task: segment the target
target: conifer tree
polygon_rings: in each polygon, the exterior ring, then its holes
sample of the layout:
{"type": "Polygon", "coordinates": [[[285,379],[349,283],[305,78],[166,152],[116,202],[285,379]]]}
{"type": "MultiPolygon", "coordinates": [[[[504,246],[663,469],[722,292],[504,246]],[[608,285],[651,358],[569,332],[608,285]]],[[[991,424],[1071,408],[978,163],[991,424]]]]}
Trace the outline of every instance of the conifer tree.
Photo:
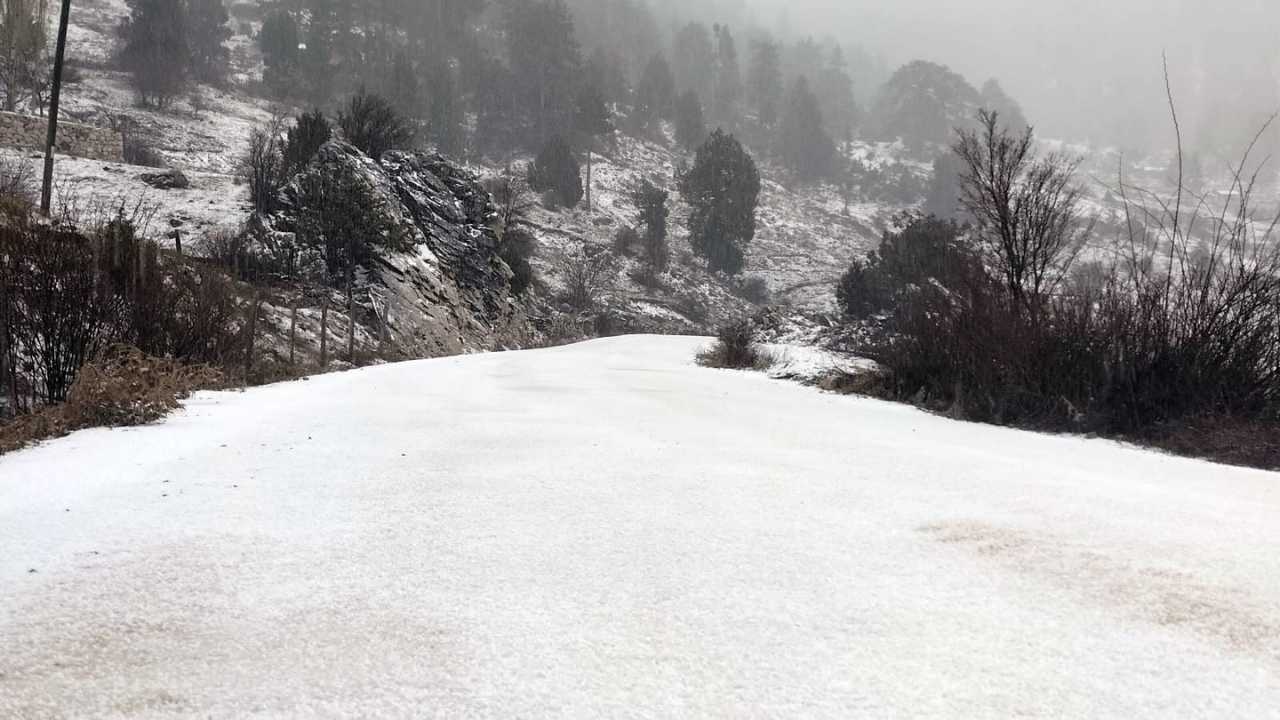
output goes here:
{"type": "Polygon", "coordinates": [[[732,135],[717,129],[699,149],[693,167],[680,178],[680,192],[690,208],[688,227],[694,251],[707,259],[710,270],[737,276],[745,267],[745,250],[754,238],[756,227],[756,213],[761,185],[759,172],[753,159],[732,135]]]}

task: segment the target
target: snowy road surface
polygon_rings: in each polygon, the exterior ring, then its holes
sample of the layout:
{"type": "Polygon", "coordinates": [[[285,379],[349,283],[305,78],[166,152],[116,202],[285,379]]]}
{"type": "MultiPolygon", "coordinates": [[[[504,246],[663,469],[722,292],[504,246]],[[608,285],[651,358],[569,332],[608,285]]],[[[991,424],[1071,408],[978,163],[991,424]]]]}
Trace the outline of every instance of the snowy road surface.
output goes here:
{"type": "Polygon", "coordinates": [[[549,350],[407,363],[231,394],[202,394],[182,414],[149,429],[85,432],[0,460],[0,718],[346,717],[449,718],[1280,718],[1280,476],[1161,456],[1100,441],[1048,437],[947,421],[900,406],[831,395],[754,374],[701,370],[690,363],[699,339],[638,337],[549,350]]]}

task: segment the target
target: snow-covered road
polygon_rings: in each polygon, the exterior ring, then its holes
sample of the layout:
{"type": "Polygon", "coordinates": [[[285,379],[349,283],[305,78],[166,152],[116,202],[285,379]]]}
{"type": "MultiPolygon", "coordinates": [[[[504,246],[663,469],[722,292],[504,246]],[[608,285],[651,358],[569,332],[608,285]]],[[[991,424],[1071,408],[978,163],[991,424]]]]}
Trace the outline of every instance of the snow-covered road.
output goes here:
{"type": "Polygon", "coordinates": [[[756,375],[694,368],[695,339],[637,337],[534,352],[463,357],[382,367],[238,393],[200,395],[185,412],[153,428],[82,433],[0,460],[0,718],[342,717],[449,718],[1280,718],[1280,476],[1161,456],[1101,441],[1050,437],[952,422],[899,406],[823,393],[756,375]]]}

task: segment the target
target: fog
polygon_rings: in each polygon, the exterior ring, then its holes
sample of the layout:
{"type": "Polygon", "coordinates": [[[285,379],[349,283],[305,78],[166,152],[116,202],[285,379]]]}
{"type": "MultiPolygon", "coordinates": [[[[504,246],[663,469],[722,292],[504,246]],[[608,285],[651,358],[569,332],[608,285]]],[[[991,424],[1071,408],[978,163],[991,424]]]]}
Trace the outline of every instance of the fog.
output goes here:
{"type": "MultiPolygon", "coordinates": [[[[861,45],[893,67],[915,58],[945,63],[977,85],[995,76],[1024,107],[1029,117],[1045,135],[1103,145],[1142,148],[1165,146],[1172,140],[1161,67],[1162,51],[1168,54],[1171,77],[1188,144],[1206,152],[1230,152],[1280,107],[1280,2],[1267,0],[885,0],[752,0],[751,23],[797,34],[829,34],[849,45],[861,45]]],[[[869,88],[858,88],[859,100],[866,102],[869,88]]]]}

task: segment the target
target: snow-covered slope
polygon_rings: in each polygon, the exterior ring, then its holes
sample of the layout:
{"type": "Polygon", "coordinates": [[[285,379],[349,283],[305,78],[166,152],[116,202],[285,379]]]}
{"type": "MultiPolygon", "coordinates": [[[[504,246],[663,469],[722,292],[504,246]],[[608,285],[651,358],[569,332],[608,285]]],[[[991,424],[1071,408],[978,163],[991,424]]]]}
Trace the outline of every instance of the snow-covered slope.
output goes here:
{"type": "Polygon", "coordinates": [[[159,427],[87,431],[0,460],[0,718],[358,717],[1269,718],[1280,706],[1280,476],[1152,454],[1101,441],[1051,437],[947,421],[901,406],[828,395],[758,375],[704,370],[691,365],[699,339],[630,337],[542,351],[462,357],[379,367],[233,394],[204,394],[159,427]]]}

